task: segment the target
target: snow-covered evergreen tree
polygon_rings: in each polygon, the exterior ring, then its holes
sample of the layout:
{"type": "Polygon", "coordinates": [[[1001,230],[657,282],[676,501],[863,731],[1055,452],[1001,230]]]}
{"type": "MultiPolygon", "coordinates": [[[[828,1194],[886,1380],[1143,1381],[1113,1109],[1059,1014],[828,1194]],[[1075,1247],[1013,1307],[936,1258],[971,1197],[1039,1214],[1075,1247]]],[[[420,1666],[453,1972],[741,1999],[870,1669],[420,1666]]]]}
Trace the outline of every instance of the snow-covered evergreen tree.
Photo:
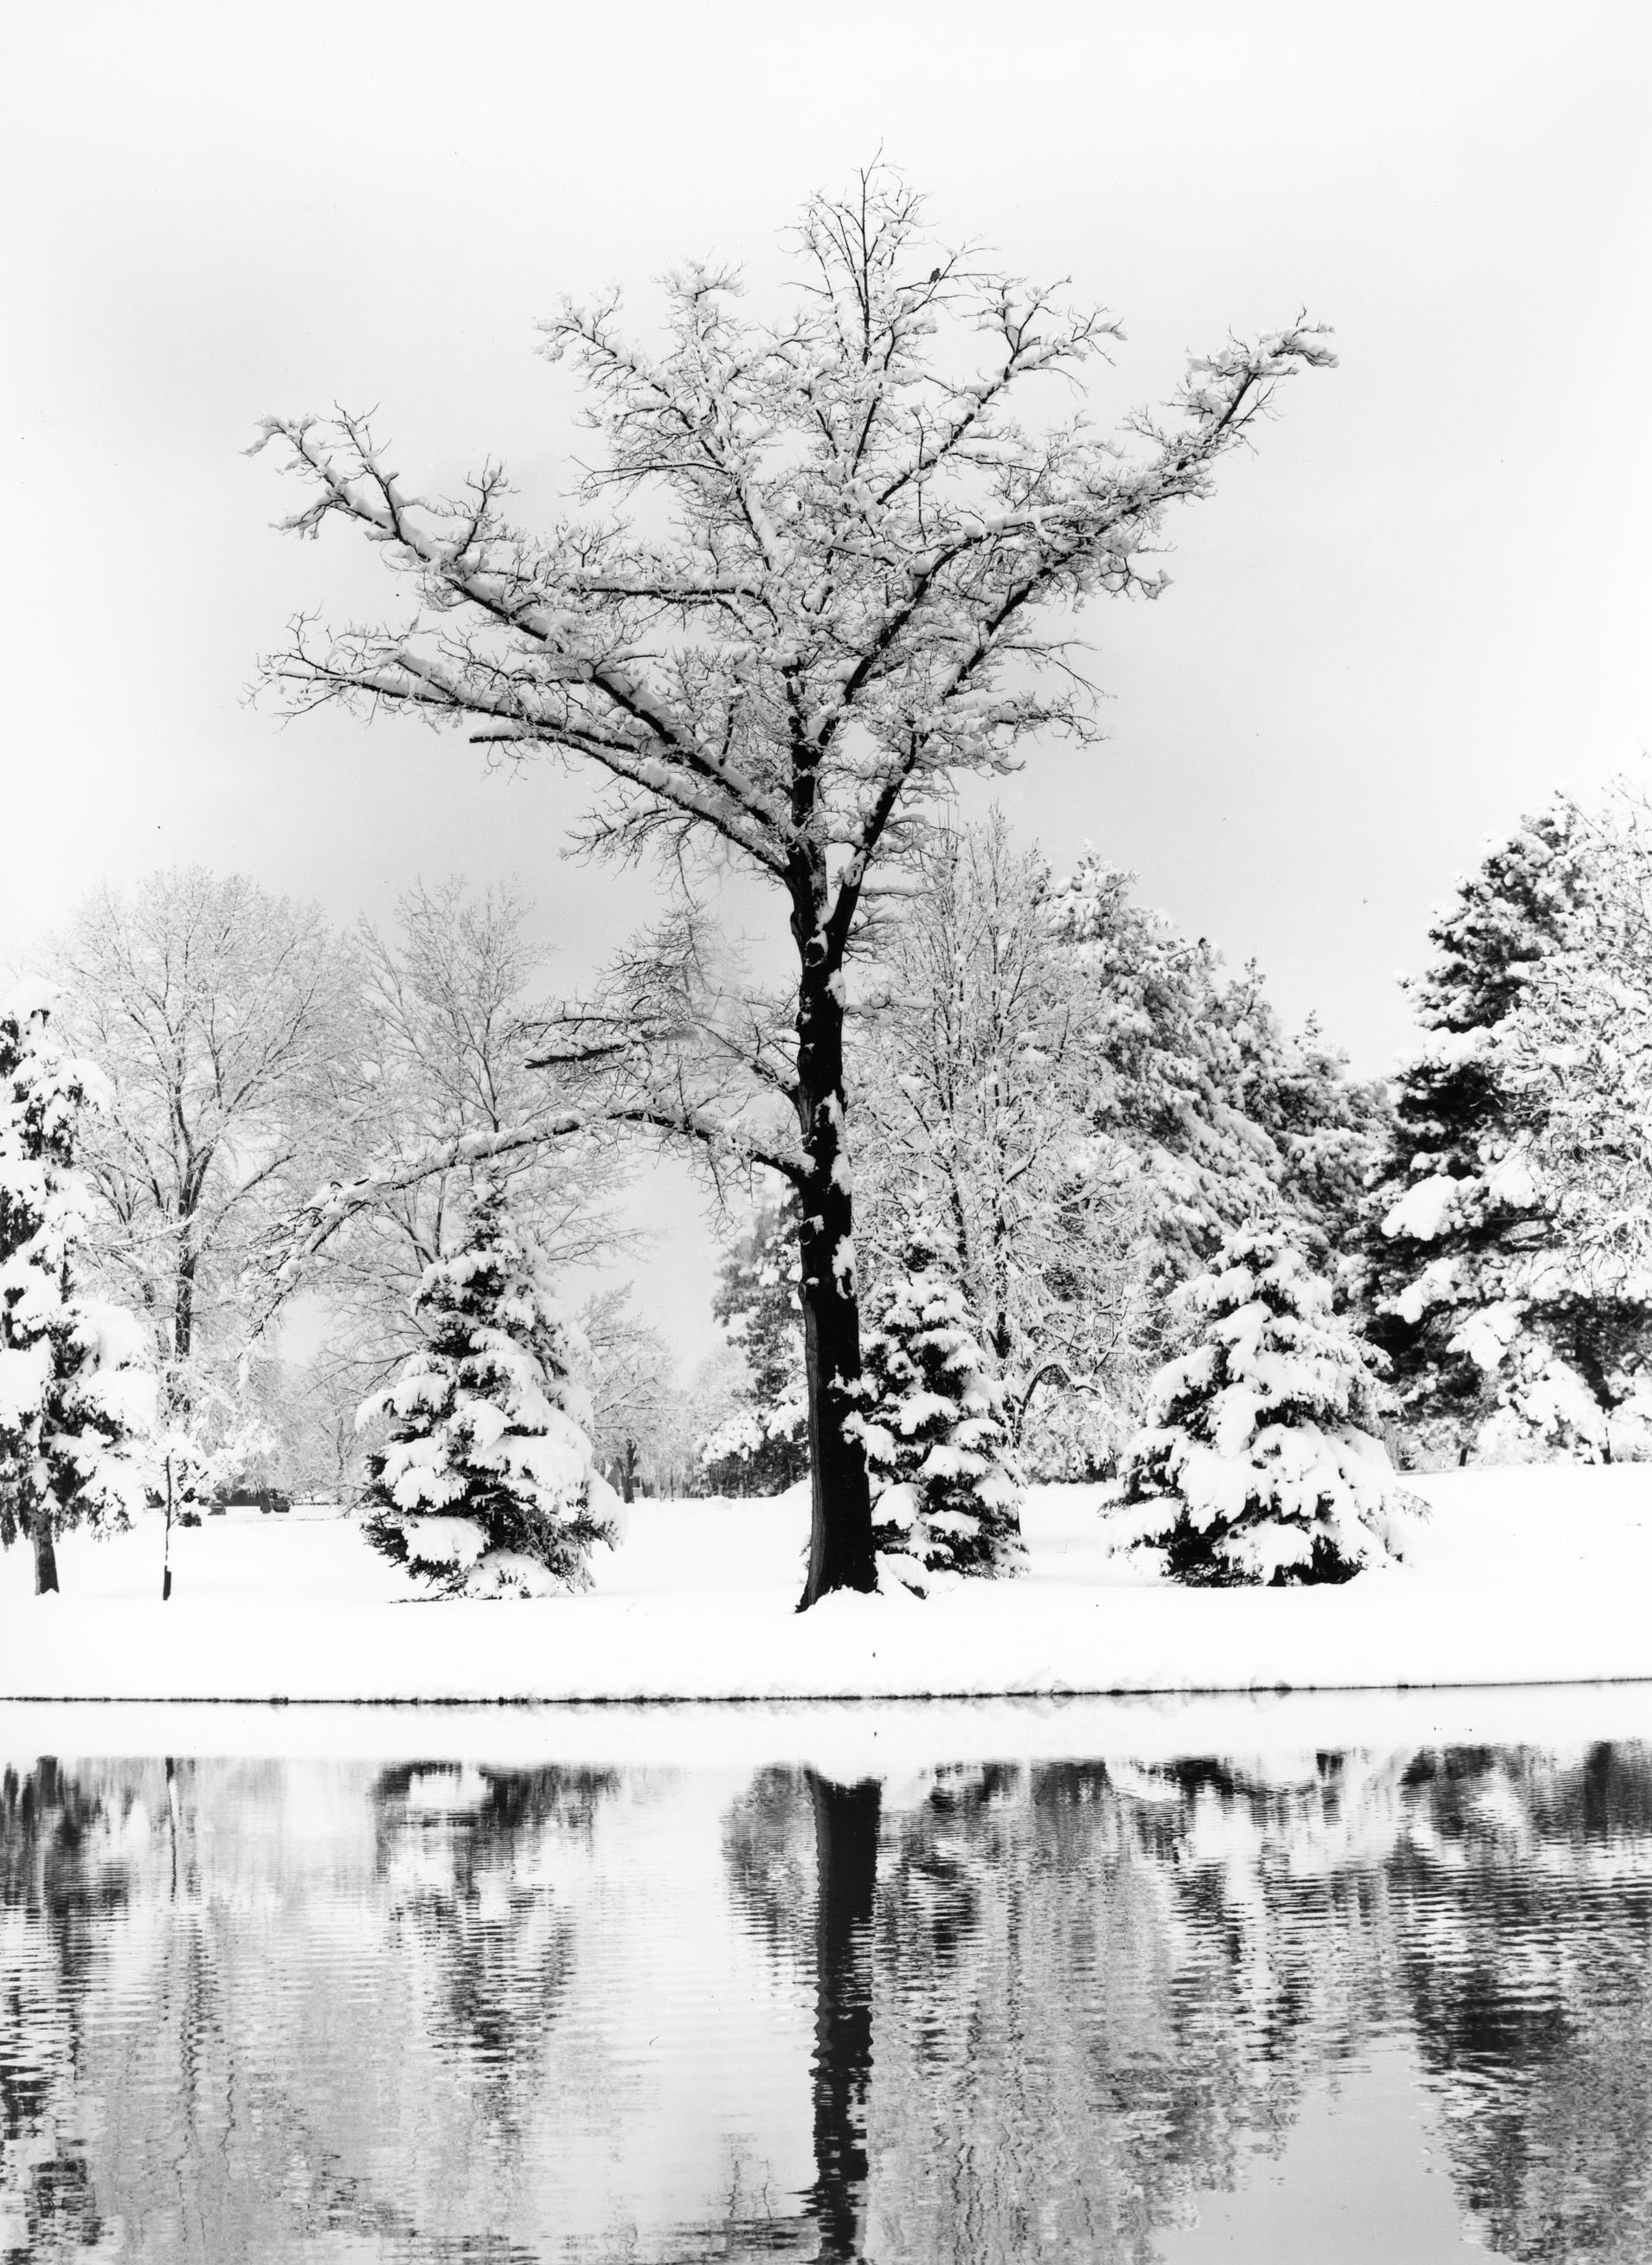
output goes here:
{"type": "Polygon", "coordinates": [[[972,1328],[960,1284],[942,1258],[938,1237],[918,1231],[901,1249],[899,1268],[874,1286],[867,1300],[868,1332],[862,1345],[864,1408],[855,1419],[871,1475],[874,1528],[883,1580],[896,1580],[921,1594],[945,1575],[995,1575],[1017,1570],[1022,1558],[1019,1517],[1022,1482],[1004,1420],[1003,1396],[972,1328]]]}
{"type": "Polygon", "coordinates": [[[531,1242],[512,1220],[503,1190],[482,1182],[467,1207],[455,1249],[428,1266],[414,1300],[426,1345],[404,1359],[391,1383],[362,1404],[360,1424],[387,1423],[389,1435],[368,1458],[367,1534],[386,1555],[453,1594],[535,1594],[584,1584],[590,1549],[615,1537],[615,1498],[593,1466],[588,1395],[573,1382],[574,1334],[547,1293],[531,1242]]]}
{"type": "Polygon", "coordinates": [[[737,1406],[702,1438],[698,1447],[702,1484],[713,1495],[765,1496],[779,1494],[809,1475],[808,1418],[802,1307],[797,1287],[798,1236],[796,1193],[789,1189],[777,1205],[759,1210],[749,1230],[722,1261],[713,1302],[714,1316],[747,1365],[737,1406]]]}
{"type": "Polygon", "coordinates": [[[1401,1489],[1379,1435],[1383,1407],[1373,1373],[1378,1358],[1333,1311],[1331,1285],[1311,1271],[1299,1246],[1277,1224],[1253,1224],[1226,1237],[1211,1269],[1185,1286],[1180,1302],[1199,1319],[1196,1340],[1153,1378],[1146,1422],[1124,1460],[1123,1496],[1139,1541],[1164,1549],[1172,1577],[1196,1584],[1344,1581],[1373,1558],[1403,1555],[1407,1529],[1422,1507],[1401,1489]]]}
{"type": "Polygon", "coordinates": [[[1646,1198],[1646,1082],[1637,1066],[1652,1040],[1652,839],[1632,799],[1619,795],[1593,815],[1562,798],[1488,856],[1430,931],[1437,956],[1415,992],[1425,1040],[1401,1077],[1393,1148],[1372,1191],[1368,1252],[1374,1336],[1388,1353],[1408,1414],[1426,1453],[1605,1456],[1645,1435],[1652,1344],[1652,1231],[1646,1198]]]}
{"type": "Polygon", "coordinates": [[[83,1253],[91,1195],[76,1165],[77,1147],[96,1074],[62,1054],[49,1034],[45,1008],[23,1006],[0,1012],[0,1545],[27,1533],[34,1548],[37,1591],[56,1590],[55,1533],[76,1524],[121,1526],[146,1499],[149,1473],[145,1447],[154,1413],[154,1378],[146,1366],[147,1335],[135,1315],[85,1293],[83,1253]]]}

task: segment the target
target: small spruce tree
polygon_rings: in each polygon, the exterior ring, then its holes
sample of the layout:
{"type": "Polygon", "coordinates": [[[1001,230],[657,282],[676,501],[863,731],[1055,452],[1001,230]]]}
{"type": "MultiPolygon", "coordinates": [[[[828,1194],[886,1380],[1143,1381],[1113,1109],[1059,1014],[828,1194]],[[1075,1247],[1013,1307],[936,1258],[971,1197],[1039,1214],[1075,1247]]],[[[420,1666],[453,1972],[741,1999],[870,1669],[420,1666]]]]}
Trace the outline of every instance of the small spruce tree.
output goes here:
{"type": "Polygon", "coordinates": [[[590,1548],[615,1539],[614,1497],[593,1466],[587,1395],[571,1380],[575,1334],[545,1291],[533,1246],[511,1219],[502,1190],[480,1183],[464,1214],[455,1249],[426,1269],[411,1309],[426,1333],[425,1348],[405,1358],[391,1383],[363,1403],[359,1424],[388,1423],[389,1435],[368,1458],[364,1496],[368,1540],[411,1572],[455,1595],[534,1594],[586,1584],[590,1548]]]}
{"type": "Polygon", "coordinates": [[[154,1412],[154,1379],[145,1366],[146,1335],[135,1315],[87,1295],[81,1261],[91,1194],[75,1162],[78,1138],[91,1100],[92,1072],[63,1056],[48,1033],[47,1009],[37,1007],[0,1011],[0,1546],[26,1533],[33,1547],[37,1593],[59,1589],[55,1536],[75,1524],[120,1528],[148,1497],[149,1477],[145,1446],[154,1412]]]}
{"type": "Polygon", "coordinates": [[[1123,1502],[1137,1509],[1136,1540],[1165,1549],[1171,1577],[1198,1586],[1265,1583],[1277,1585],[1348,1580],[1374,1556],[1402,1556],[1407,1526],[1423,1506],[1402,1490],[1379,1436],[1383,1405],[1373,1372],[1379,1359],[1333,1311],[1331,1285],[1311,1271],[1300,1250],[1279,1226],[1255,1223],[1227,1235],[1212,1267],[1181,1293],[1183,1302],[1203,1320],[1194,1344],[1157,1372],[1149,1392],[1146,1424],[1132,1443],[1123,1466],[1123,1502]]]}
{"type": "Polygon", "coordinates": [[[1018,1569],[1022,1558],[1019,1518],[1022,1482],[1004,1417],[1003,1395],[972,1327],[961,1286],[942,1259],[937,1239],[922,1230],[910,1235],[901,1249],[899,1271],[874,1289],[867,1302],[869,1329],[862,1345],[864,1405],[855,1419],[871,1477],[875,1541],[882,1576],[925,1594],[939,1576],[996,1576],[1018,1569]]]}

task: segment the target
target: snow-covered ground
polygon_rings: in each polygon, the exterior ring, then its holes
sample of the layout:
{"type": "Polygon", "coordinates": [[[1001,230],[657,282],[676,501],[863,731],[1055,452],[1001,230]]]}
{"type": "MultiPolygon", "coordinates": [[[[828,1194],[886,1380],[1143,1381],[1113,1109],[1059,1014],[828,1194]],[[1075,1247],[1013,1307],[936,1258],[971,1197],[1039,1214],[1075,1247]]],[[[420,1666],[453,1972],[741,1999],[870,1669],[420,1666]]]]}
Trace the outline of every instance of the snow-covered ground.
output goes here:
{"type": "Polygon", "coordinates": [[[161,1605],[158,1526],[100,1543],[73,1534],[59,1545],[63,1594],[35,1600],[25,1550],[0,1555],[0,1700],[732,1700],[1300,1690],[1652,1679],[1652,1466],[1457,1472],[1418,1482],[1435,1513],[1412,1562],[1330,1590],[1187,1591],[1150,1582],[1110,1550],[1099,1488],[1038,1488],[1027,1508],[1030,1573],[1018,1582],[969,1584],[928,1599],[835,1596],[805,1616],[795,1613],[808,1511],[801,1491],[776,1502],[638,1504],[622,1547],[600,1554],[591,1594],[529,1602],[434,1602],[418,1598],[346,1519],[318,1511],[270,1518],[240,1511],[173,1534],[174,1596],[161,1605]]]}

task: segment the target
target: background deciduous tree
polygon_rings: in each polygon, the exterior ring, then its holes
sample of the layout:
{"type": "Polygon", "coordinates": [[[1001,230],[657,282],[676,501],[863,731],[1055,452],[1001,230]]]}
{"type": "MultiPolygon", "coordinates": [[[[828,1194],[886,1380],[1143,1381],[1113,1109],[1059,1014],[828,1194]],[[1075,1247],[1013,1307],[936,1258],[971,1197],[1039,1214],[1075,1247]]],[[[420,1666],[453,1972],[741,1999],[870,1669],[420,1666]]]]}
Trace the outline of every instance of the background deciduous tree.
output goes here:
{"type": "Polygon", "coordinates": [[[521,1127],[536,1123],[557,1098],[548,1074],[526,1067],[549,1008],[535,994],[544,959],[529,937],[530,904],[520,892],[498,888],[474,894],[456,877],[434,886],[418,883],[399,899],[393,928],[362,927],[358,940],[364,1012],[362,1078],[346,1104],[351,1174],[371,1173],[370,1196],[321,1247],[308,1278],[331,1315],[324,1358],[350,1380],[360,1400],[422,1340],[412,1303],[427,1268],[447,1255],[480,1177],[499,1188],[553,1271],[608,1261],[635,1243],[614,1211],[627,1167],[612,1138],[595,1132],[520,1140],[521,1127]]]}
{"type": "Polygon", "coordinates": [[[914,1228],[942,1234],[1005,1396],[1004,1414],[1019,1441],[1034,1414],[1061,1406],[1068,1421],[1057,1426],[1096,1453],[1139,1322],[1148,1261],[1143,1245],[1144,1209],[1128,1154],[1094,1121],[1107,1072],[1099,1060],[1101,993],[1052,918],[1052,880],[1040,853],[1015,850],[1000,814],[984,827],[939,835],[921,860],[919,888],[880,934],[878,967],[853,1055],[864,1116],[862,1247],[874,1278],[894,1271],[914,1228]]]}
{"type": "Polygon", "coordinates": [[[678,1380],[674,1355],[664,1334],[635,1309],[630,1285],[598,1293],[580,1315],[580,1333],[586,1344],[592,1407],[591,1434],[598,1463],[623,1501],[630,1504],[640,1491],[659,1497],[687,1494],[696,1475],[691,1419],[687,1395],[678,1380]]]}
{"type": "Polygon", "coordinates": [[[356,1104],[362,1031],[357,956],[330,930],[318,908],[273,897],[244,877],[191,869],[159,871],[128,894],[105,886],[91,895],[50,950],[66,1037],[95,1061],[110,1085],[109,1107],[89,1122],[81,1159],[98,1200],[99,1260],[111,1282],[150,1322],[163,1385],[163,1430],[179,1467],[204,1468],[234,1452],[244,1394],[237,1371],[254,1320],[248,1264],[273,1222],[322,1179],[356,1104]]]}
{"type": "Polygon", "coordinates": [[[923,1216],[945,1236],[974,1319],[997,1367],[1019,1449],[1042,1476],[1076,1476],[1106,1466],[1136,1420],[1147,1374],[1164,1355],[1168,1293],[1201,1268],[1226,1231],[1258,1214],[1282,1209],[1327,1264],[1346,1241],[1385,1122],[1381,1089],[1356,1082],[1315,1030],[1287,1035],[1254,966],[1230,977],[1206,940],[1189,941],[1131,897],[1129,878],[1090,855],[1059,882],[1036,850],[1016,851],[997,819],[938,840],[925,862],[925,885],[886,926],[854,1055],[864,1115],[862,1246],[872,1274],[893,1263],[903,1233],[923,1216]]]}

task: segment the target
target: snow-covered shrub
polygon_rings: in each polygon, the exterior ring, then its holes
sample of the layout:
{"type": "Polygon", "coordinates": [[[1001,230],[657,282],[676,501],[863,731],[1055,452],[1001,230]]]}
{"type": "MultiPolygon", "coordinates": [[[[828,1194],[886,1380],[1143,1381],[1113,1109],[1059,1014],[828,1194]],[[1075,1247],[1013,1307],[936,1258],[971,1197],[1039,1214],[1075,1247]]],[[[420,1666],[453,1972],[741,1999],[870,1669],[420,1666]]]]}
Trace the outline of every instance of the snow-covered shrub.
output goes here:
{"type": "Polygon", "coordinates": [[[1022,1560],[1019,1518],[1022,1482],[1003,1418],[1002,1395],[971,1326],[961,1286],[942,1263],[935,1240],[915,1234],[903,1248],[901,1271],[875,1288],[867,1301],[868,1330],[862,1344],[862,1409],[852,1420],[867,1457],[873,1501],[874,1535],[882,1576],[924,1594],[939,1575],[997,1575],[1017,1569],[1022,1560]]]}
{"type": "Polygon", "coordinates": [[[35,1545],[37,1588],[57,1587],[54,1533],[76,1523],[121,1527],[147,1498],[149,1479],[147,1443],[154,1418],[155,1380],[146,1363],[147,1336],[135,1315],[84,1293],[81,1257],[91,1196],[75,1161],[81,1125],[91,1103],[95,1072],[64,1057],[48,1034],[47,1010],[36,1006],[0,1012],[0,1546],[26,1532],[35,1545]]]}
{"type": "Polygon", "coordinates": [[[1344,1581],[1374,1557],[1403,1555],[1407,1529],[1423,1506],[1402,1489],[1379,1436],[1383,1409],[1372,1372],[1377,1358],[1332,1311],[1332,1292],[1280,1227],[1264,1223],[1238,1229],[1226,1239],[1211,1270],[1189,1284],[1182,1297],[1201,1322],[1191,1346],[1157,1372],[1150,1392],[1146,1422],[1124,1458],[1123,1501],[1136,1509],[1136,1540],[1164,1549],[1172,1577],[1196,1584],[1344,1581]]]}
{"type": "Polygon", "coordinates": [[[484,1182],[469,1204],[455,1249],[427,1268],[412,1305],[426,1336],[425,1348],[405,1358],[392,1382],[362,1404],[360,1424],[388,1423],[389,1436],[368,1458],[365,1493],[368,1537],[386,1554],[452,1594],[535,1593],[584,1584],[591,1547],[615,1539],[615,1498],[593,1466],[587,1395],[572,1381],[574,1333],[544,1289],[531,1244],[512,1222],[503,1191],[484,1182]]]}

